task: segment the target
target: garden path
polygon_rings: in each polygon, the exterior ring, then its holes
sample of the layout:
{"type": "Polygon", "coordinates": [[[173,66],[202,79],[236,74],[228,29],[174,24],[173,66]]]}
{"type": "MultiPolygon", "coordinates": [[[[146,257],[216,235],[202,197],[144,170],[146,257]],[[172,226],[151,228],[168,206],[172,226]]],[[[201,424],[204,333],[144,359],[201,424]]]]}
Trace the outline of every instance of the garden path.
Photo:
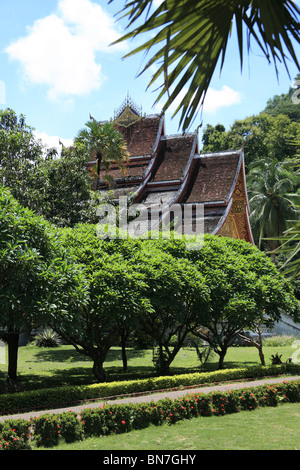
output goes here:
{"type": "Polygon", "coordinates": [[[168,398],[173,399],[186,395],[196,393],[209,393],[213,391],[221,391],[242,389],[246,387],[251,387],[285,382],[289,381],[300,380],[300,376],[288,376],[284,377],[281,376],[273,378],[266,378],[258,380],[251,380],[243,382],[233,382],[222,384],[213,384],[213,385],[184,388],[171,391],[162,391],[143,393],[136,396],[131,396],[120,398],[114,398],[110,399],[102,398],[96,401],[90,402],[85,402],[84,404],[49,410],[35,411],[10,415],[0,416],[0,423],[8,419],[17,419],[21,418],[27,420],[47,413],[52,414],[58,414],[67,411],[73,411],[79,413],[84,409],[89,408],[97,408],[105,403],[106,404],[138,403],[155,402],[168,397],[168,398]]]}

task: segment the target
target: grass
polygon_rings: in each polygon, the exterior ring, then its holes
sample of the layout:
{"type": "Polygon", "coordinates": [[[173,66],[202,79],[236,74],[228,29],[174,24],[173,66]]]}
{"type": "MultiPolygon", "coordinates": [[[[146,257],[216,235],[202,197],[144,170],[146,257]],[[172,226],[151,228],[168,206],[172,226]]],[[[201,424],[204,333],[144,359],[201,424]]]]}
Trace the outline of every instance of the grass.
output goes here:
{"type": "MultiPolygon", "coordinates": [[[[300,415],[300,404],[286,404],[273,408],[263,408],[250,412],[245,412],[219,417],[199,418],[188,421],[183,421],[173,426],[150,427],[144,430],[117,435],[90,439],[72,444],[61,443],[54,450],[176,450],[190,451],[195,450],[282,450],[300,449],[299,419],[300,415]]],[[[41,348],[31,345],[19,349],[19,379],[26,389],[31,389],[72,384],[87,384],[95,382],[92,372],[92,363],[90,359],[78,354],[72,346],[62,345],[57,348],[41,348]]],[[[128,372],[122,372],[121,350],[114,347],[109,353],[105,366],[109,380],[118,380],[155,375],[152,360],[152,350],[142,350],[128,349],[128,372]]],[[[173,362],[171,370],[174,374],[217,369],[217,357],[203,368],[200,363],[193,348],[183,348],[173,362]]],[[[260,364],[257,349],[252,347],[230,347],[226,356],[225,368],[250,367],[260,364]]],[[[285,362],[295,351],[291,344],[283,346],[277,344],[264,347],[266,363],[271,364],[271,356],[278,353],[285,362]]],[[[0,363],[0,377],[6,373],[7,365],[0,363]]]]}
{"type": "MultiPolygon", "coordinates": [[[[92,373],[92,360],[78,353],[73,346],[63,345],[56,348],[40,348],[31,344],[24,347],[19,348],[18,370],[19,380],[27,390],[41,388],[69,385],[90,384],[95,382],[95,378],[92,373]]],[[[122,372],[121,349],[116,347],[110,351],[105,365],[105,369],[109,380],[128,380],[155,375],[152,359],[152,350],[137,350],[132,348],[128,348],[128,372],[122,372]]],[[[218,368],[217,356],[204,367],[200,363],[193,348],[183,348],[177,356],[171,366],[171,373],[176,374],[208,370],[214,370],[218,368]]],[[[257,348],[252,347],[230,347],[225,358],[225,368],[249,367],[260,364],[257,348]]],[[[271,364],[271,354],[282,354],[282,360],[286,361],[295,351],[290,344],[286,346],[269,346],[264,348],[266,363],[271,364]]],[[[0,379],[6,375],[7,365],[0,363],[0,379]]]]}
{"type": "Polygon", "coordinates": [[[202,450],[300,450],[299,420],[300,416],[300,403],[279,405],[275,408],[262,408],[251,411],[246,411],[231,415],[196,418],[179,422],[172,426],[164,425],[160,427],[151,426],[146,429],[123,434],[89,439],[71,444],[61,443],[52,450],[111,450],[142,450],[146,451],[153,450],[185,451],[202,450]]]}

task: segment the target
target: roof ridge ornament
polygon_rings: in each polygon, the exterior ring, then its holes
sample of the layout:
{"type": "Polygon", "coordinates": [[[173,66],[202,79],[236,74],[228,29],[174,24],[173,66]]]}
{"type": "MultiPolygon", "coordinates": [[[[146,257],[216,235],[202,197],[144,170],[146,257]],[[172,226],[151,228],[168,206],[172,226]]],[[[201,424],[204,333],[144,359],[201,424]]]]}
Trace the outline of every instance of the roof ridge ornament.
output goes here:
{"type": "Polygon", "coordinates": [[[120,107],[114,111],[114,123],[120,126],[124,127],[128,127],[132,125],[142,118],[142,107],[138,107],[131,98],[128,93],[124,101],[120,107]]]}

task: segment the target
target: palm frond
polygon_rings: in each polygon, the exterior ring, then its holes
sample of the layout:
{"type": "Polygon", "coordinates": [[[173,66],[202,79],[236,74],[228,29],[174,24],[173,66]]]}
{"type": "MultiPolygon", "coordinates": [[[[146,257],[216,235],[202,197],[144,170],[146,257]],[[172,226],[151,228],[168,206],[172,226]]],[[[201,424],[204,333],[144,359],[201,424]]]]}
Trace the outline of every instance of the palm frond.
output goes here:
{"type": "Polygon", "coordinates": [[[292,0],[179,0],[165,0],[153,11],[153,0],[127,0],[121,14],[129,19],[127,29],[133,28],[115,43],[151,33],[152,37],[143,44],[131,51],[125,58],[137,53],[154,51],[141,73],[145,72],[154,64],[158,65],[158,69],[153,75],[148,86],[156,84],[159,91],[156,102],[164,100],[163,111],[167,110],[175,102],[179,101],[173,116],[181,110],[180,125],[184,130],[188,129],[202,107],[213,75],[218,63],[221,71],[225,61],[228,42],[232,35],[232,28],[235,24],[241,71],[243,67],[245,36],[247,40],[247,54],[251,49],[251,41],[255,41],[268,61],[273,63],[277,74],[279,62],[284,64],[288,72],[288,58],[292,59],[300,71],[298,59],[294,49],[293,42],[300,43],[299,24],[300,11],[292,0]]]}

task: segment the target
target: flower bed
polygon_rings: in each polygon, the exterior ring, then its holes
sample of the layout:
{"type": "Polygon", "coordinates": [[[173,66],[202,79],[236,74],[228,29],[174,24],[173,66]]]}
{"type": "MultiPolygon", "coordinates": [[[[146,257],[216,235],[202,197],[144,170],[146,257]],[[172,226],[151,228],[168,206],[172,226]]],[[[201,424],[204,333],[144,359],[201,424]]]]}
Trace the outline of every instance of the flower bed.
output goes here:
{"type": "Polygon", "coordinates": [[[295,375],[300,374],[300,364],[283,364],[281,365],[259,366],[247,368],[220,370],[210,372],[176,375],[136,380],[94,384],[83,386],[67,386],[55,388],[27,391],[10,394],[0,394],[0,414],[4,415],[13,413],[43,409],[56,408],[62,406],[71,406],[87,400],[121,396],[146,392],[178,388],[179,387],[188,387],[219,382],[225,382],[231,380],[242,380],[246,379],[287,374],[295,375]]]}
{"type": "Polygon", "coordinates": [[[276,406],[280,403],[291,403],[300,402],[300,381],[293,381],[270,385],[255,387],[249,387],[232,391],[190,394],[174,400],[168,398],[155,402],[140,404],[103,405],[96,409],[85,409],[78,415],[72,411],[54,415],[47,414],[33,419],[29,422],[24,420],[10,420],[0,424],[0,450],[30,449],[33,440],[36,446],[51,447],[56,446],[61,438],[68,442],[72,442],[84,439],[91,436],[104,436],[115,433],[124,433],[136,429],[147,428],[150,424],[158,426],[164,423],[171,425],[181,420],[214,415],[218,416],[243,411],[251,411],[262,406],[276,406]]]}

